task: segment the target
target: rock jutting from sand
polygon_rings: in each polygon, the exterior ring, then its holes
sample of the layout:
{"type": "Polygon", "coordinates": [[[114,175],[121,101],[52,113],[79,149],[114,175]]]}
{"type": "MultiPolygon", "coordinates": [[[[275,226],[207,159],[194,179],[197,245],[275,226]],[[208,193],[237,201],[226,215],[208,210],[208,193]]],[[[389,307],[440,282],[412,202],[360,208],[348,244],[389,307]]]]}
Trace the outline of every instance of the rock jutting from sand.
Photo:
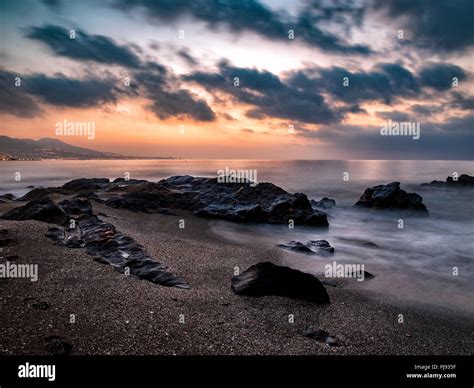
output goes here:
{"type": "Polygon", "coordinates": [[[167,267],[150,257],[143,248],[130,237],[124,235],[111,224],[103,221],[93,214],[91,205],[88,199],[75,198],[71,200],[65,200],[57,204],[49,199],[44,199],[37,201],[32,201],[25,205],[11,210],[2,216],[2,218],[12,220],[25,220],[32,219],[60,225],[64,228],[49,228],[46,236],[69,248],[85,248],[88,254],[94,256],[96,261],[111,265],[117,270],[161,285],[182,288],[189,288],[184,280],[170,272],[167,267]],[[69,227],[74,220],[74,227],[69,227]]]}
{"type": "Polygon", "coordinates": [[[471,176],[466,174],[462,174],[456,179],[455,180],[452,176],[448,176],[445,181],[439,181],[435,180],[429,183],[425,183],[421,184],[421,186],[425,186],[446,187],[450,188],[455,187],[474,187],[474,176],[471,176]]]}
{"type": "Polygon", "coordinates": [[[310,255],[328,256],[334,253],[334,248],[330,245],[328,241],[324,240],[311,240],[306,243],[302,243],[298,241],[293,240],[288,243],[284,244],[278,244],[277,247],[287,250],[299,253],[302,253],[310,255]]]}
{"type": "Polygon", "coordinates": [[[45,197],[44,199],[36,200],[29,202],[26,205],[15,208],[9,211],[1,216],[2,219],[23,221],[31,219],[61,225],[65,225],[69,222],[69,218],[63,209],[53,201],[45,197]]]}
{"type": "Polygon", "coordinates": [[[386,185],[380,185],[369,188],[366,189],[359,199],[355,206],[376,209],[384,209],[389,210],[393,209],[408,210],[428,214],[428,211],[426,207],[422,202],[422,197],[415,193],[408,193],[400,188],[400,182],[393,182],[386,185]]]}
{"type": "Polygon", "coordinates": [[[258,297],[265,296],[280,296],[297,299],[319,304],[325,304],[330,303],[329,296],[325,288],[315,276],[287,267],[276,265],[270,262],[261,262],[250,267],[242,273],[233,277],[231,281],[231,287],[234,293],[241,295],[258,297]]]}

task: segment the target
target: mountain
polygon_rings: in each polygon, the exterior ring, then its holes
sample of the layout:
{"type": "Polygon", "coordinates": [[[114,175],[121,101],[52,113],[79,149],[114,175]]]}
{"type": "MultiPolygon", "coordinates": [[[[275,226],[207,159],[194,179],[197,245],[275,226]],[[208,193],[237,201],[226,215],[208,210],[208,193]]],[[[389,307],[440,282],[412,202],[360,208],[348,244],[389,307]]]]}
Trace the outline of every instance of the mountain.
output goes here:
{"type": "MultiPolygon", "coordinates": [[[[15,159],[19,160],[44,159],[151,159],[145,157],[125,156],[120,154],[103,152],[93,150],[81,147],[71,145],[59,140],[50,138],[42,138],[38,140],[13,138],[6,136],[0,136],[0,160],[8,160],[15,159]]],[[[171,157],[164,158],[158,157],[152,159],[171,159],[171,157]]]]}

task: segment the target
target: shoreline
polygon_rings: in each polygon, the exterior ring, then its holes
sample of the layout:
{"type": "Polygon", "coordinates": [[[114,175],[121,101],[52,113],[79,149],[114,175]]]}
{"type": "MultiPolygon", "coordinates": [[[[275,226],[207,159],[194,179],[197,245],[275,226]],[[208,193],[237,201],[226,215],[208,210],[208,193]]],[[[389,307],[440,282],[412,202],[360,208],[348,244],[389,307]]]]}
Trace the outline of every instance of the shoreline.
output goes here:
{"type": "MultiPolygon", "coordinates": [[[[12,254],[18,255],[17,262],[39,263],[39,281],[35,283],[18,279],[0,279],[0,297],[4,313],[0,317],[0,354],[106,354],[373,354],[470,354],[474,345],[470,329],[473,320],[463,315],[415,304],[398,301],[337,281],[337,287],[326,287],[332,302],[327,306],[317,306],[307,302],[280,297],[245,297],[232,294],[230,280],[237,265],[242,271],[258,262],[269,261],[282,265],[288,265],[283,252],[276,248],[266,249],[245,246],[225,241],[211,230],[208,220],[195,217],[184,211],[177,212],[179,217],[156,214],[134,213],[124,209],[117,209],[93,202],[94,214],[105,213],[109,217],[100,217],[140,243],[152,257],[166,265],[177,275],[182,277],[191,285],[189,290],[161,286],[119,273],[109,266],[97,263],[82,249],[72,249],[57,245],[44,236],[49,224],[37,221],[0,221],[1,229],[8,228],[10,237],[19,243],[10,247],[12,254]],[[309,328],[325,330],[338,340],[339,346],[329,346],[303,335],[309,328]],[[180,217],[186,221],[185,230],[178,227],[180,217]],[[399,313],[404,315],[404,323],[398,323],[399,313]],[[70,314],[74,314],[75,322],[71,323],[70,314]],[[294,322],[288,322],[291,314],[294,322]]],[[[18,204],[0,204],[2,214],[18,204]]]]}

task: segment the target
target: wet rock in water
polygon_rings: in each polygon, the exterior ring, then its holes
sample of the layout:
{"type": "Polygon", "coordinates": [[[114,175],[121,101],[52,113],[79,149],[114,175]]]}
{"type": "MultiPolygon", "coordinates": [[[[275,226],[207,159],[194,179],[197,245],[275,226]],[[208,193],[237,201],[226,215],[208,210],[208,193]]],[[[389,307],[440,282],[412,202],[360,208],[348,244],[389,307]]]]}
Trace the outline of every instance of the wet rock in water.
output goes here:
{"type": "Polygon", "coordinates": [[[193,210],[199,217],[223,219],[236,222],[264,222],[276,224],[286,224],[292,219],[296,225],[328,226],[327,217],[325,213],[313,210],[307,196],[301,193],[291,194],[277,186],[270,183],[260,183],[254,186],[250,182],[238,183],[221,183],[215,178],[197,178],[190,176],[176,176],[158,182],[163,186],[172,191],[171,202],[167,207],[193,210]]]}
{"type": "Polygon", "coordinates": [[[373,248],[377,249],[380,248],[377,244],[368,240],[353,238],[339,237],[339,240],[347,242],[349,242],[365,247],[369,248],[373,248]]]}
{"type": "Polygon", "coordinates": [[[263,296],[281,296],[321,304],[330,303],[329,296],[326,290],[319,280],[314,276],[303,272],[286,267],[276,265],[270,262],[262,262],[250,267],[241,274],[233,277],[231,283],[231,287],[234,293],[241,295],[260,297],[263,296]]]}
{"type": "Polygon", "coordinates": [[[68,355],[71,353],[72,349],[72,345],[62,339],[61,337],[57,336],[50,336],[45,339],[47,351],[53,355],[68,355]]]}
{"type": "Polygon", "coordinates": [[[421,186],[425,186],[446,187],[474,187],[474,176],[472,176],[465,174],[461,174],[456,181],[452,176],[448,176],[444,182],[435,180],[429,183],[425,183],[421,184],[421,186]]]}
{"type": "Polygon", "coordinates": [[[304,336],[318,341],[326,344],[330,346],[337,346],[338,342],[336,338],[332,337],[327,331],[320,329],[309,329],[303,333],[304,336]]]}
{"type": "Polygon", "coordinates": [[[31,219],[60,225],[64,225],[68,222],[69,218],[62,208],[54,202],[49,199],[42,199],[33,201],[32,201],[23,206],[15,208],[6,213],[1,216],[2,219],[15,220],[31,220],[31,219]]]}
{"type": "Polygon", "coordinates": [[[328,241],[324,240],[313,240],[309,241],[305,244],[298,241],[293,240],[286,244],[278,244],[277,247],[290,251],[312,255],[326,256],[330,255],[334,253],[334,248],[330,245],[328,241]]]}
{"type": "Polygon", "coordinates": [[[368,187],[354,206],[377,209],[400,209],[414,211],[427,214],[428,212],[426,207],[422,202],[422,197],[415,193],[408,193],[400,188],[400,182],[393,182],[386,185],[380,185],[369,188],[368,187]]]}
{"type": "Polygon", "coordinates": [[[70,194],[75,193],[102,202],[111,207],[127,209],[135,212],[156,213],[174,215],[170,209],[175,209],[191,211],[198,216],[207,218],[220,219],[237,222],[260,222],[278,224],[286,224],[291,221],[296,225],[317,226],[328,226],[327,216],[324,212],[313,209],[306,195],[301,193],[291,194],[280,188],[270,183],[262,183],[255,185],[251,182],[233,183],[219,182],[217,178],[197,178],[190,176],[174,176],[156,183],[139,180],[128,180],[121,178],[116,179],[112,182],[105,178],[97,179],[77,179],[67,183],[53,191],[62,194],[70,194]]]}
{"type": "Polygon", "coordinates": [[[6,194],[0,195],[0,203],[8,203],[16,200],[16,199],[15,195],[11,194],[12,193],[8,193],[6,194]]]}
{"type": "Polygon", "coordinates": [[[24,201],[35,201],[43,199],[48,198],[48,196],[54,192],[52,189],[46,188],[35,188],[23,196],[17,199],[17,201],[23,202],[24,201]]]}
{"type": "Polygon", "coordinates": [[[336,206],[336,202],[334,199],[326,198],[328,197],[323,197],[320,201],[316,201],[312,199],[310,202],[313,208],[328,209],[330,209],[336,206]]]}

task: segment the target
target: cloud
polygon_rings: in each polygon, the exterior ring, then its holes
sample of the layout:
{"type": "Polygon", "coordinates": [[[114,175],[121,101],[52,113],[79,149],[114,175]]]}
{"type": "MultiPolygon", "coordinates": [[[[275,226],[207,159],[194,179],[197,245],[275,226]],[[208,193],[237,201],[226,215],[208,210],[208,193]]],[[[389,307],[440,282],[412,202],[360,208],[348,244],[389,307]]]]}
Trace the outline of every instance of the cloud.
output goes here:
{"type": "Polygon", "coordinates": [[[459,66],[447,63],[432,63],[422,68],[419,74],[419,77],[421,85],[429,87],[435,89],[439,91],[444,91],[450,89],[452,86],[453,81],[453,77],[457,77],[459,81],[465,80],[467,76],[463,69],[459,66]]]}
{"type": "Polygon", "coordinates": [[[461,160],[473,160],[472,150],[474,146],[474,134],[472,130],[474,126],[474,113],[465,116],[451,117],[442,122],[425,121],[420,124],[420,138],[416,140],[409,136],[380,136],[380,126],[368,126],[340,124],[324,126],[317,130],[313,130],[303,127],[297,128],[296,135],[309,141],[316,140],[336,151],[343,152],[351,152],[358,157],[369,158],[394,159],[435,159],[444,160],[447,156],[461,160]]]}
{"type": "Polygon", "coordinates": [[[178,56],[180,56],[189,66],[193,67],[197,65],[198,65],[198,63],[197,59],[193,57],[190,53],[188,49],[184,48],[183,48],[178,51],[177,52],[178,56]]]}
{"type": "Polygon", "coordinates": [[[412,121],[414,120],[412,116],[411,116],[405,112],[393,111],[385,111],[381,112],[377,112],[376,115],[380,118],[384,120],[391,120],[397,122],[405,122],[412,121]]]}
{"type": "Polygon", "coordinates": [[[199,98],[194,94],[180,87],[177,79],[165,68],[161,66],[149,65],[147,69],[136,74],[136,79],[140,85],[147,97],[151,102],[148,107],[156,116],[163,120],[172,117],[188,117],[198,121],[210,122],[215,120],[216,116],[205,100],[199,98]]]}
{"type": "Polygon", "coordinates": [[[24,81],[25,89],[29,94],[39,98],[46,103],[58,106],[84,108],[93,107],[107,103],[115,103],[117,100],[118,87],[117,89],[117,80],[110,76],[101,79],[95,78],[72,79],[60,74],[50,77],[43,74],[33,74],[24,77],[24,81]]]}
{"type": "Polygon", "coordinates": [[[28,27],[26,36],[32,39],[37,40],[45,44],[50,48],[58,55],[67,57],[78,60],[87,60],[107,64],[114,64],[137,69],[140,65],[140,60],[129,47],[119,45],[110,38],[102,35],[90,35],[83,31],[79,30],[75,30],[76,38],[70,40],[69,30],[56,25],[45,25],[41,27],[28,27]]]}
{"type": "Polygon", "coordinates": [[[450,107],[457,109],[465,110],[474,111],[474,96],[467,96],[459,92],[453,92],[452,95],[453,98],[450,104],[450,107]]]}
{"type": "MultiPolygon", "coordinates": [[[[285,14],[275,12],[257,0],[164,0],[160,1],[150,0],[115,0],[115,5],[127,12],[132,8],[142,8],[147,16],[162,23],[172,22],[182,17],[189,16],[206,23],[214,30],[220,27],[224,27],[235,34],[247,31],[254,32],[269,39],[289,42],[288,31],[292,29],[295,33],[295,40],[300,40],[313,47],[318,47],[329,52],[358,55],[368,55],[372,52],[370,48],[364,45],[351,45],[335,34],[322,30],[318,24],[322,21],[326,22],[335,20],[340,25],[345,20],[334,16],[348,13],[349,8],[344,12],[339,12],[334,8],[330,11],[332,16],[321,17],[314,9],[305,9],[295,18],[291,19],[285,14]]],[[[354,14],[361,12],[354,9],[354,14]]],[[[319,11],[325,8],[321,6],[319,11]]],[[[350,22],[344,25],[349,26],[350,22]]]]}
{"type": "Polygon", "coordinates": [[[404,23],[402,27],[411,32],[413,38],[412,42],[419,47],[430,49],[436,51],[440,50],[446,52],[459,51],[474,46],[474,25],[472,21],[474,13],[474,2],[471,0],[452,0],[448,1],[440,0],[375,0],[375,8],[384,10],[389,18],[399,18],[404,23]]]}
{"type": "Polygon", "coordinates": [[[38,116],[43,112],[35,100],[26,92],[24,87],[15,86],[15,77],[22,77],[18,74],[17,74],[4,70],[0,69],[0,112],[16,116],[22,118],[30,118],[38,116]]]}
{"type": "Polygon", "coordinates": [[[380,101],[386,104],[392,104],[397,97],[409,97],[414,96],[420,92],[418,82],[413,74],[402,66],[398,64],[381,63],[377,65],[370,71],[351,71],[341,67],[337,66],[326,68],[308,68],[294,72],[289,73],[289,83],[295,87],[302,89],[314,89],[323,90],[329,93],[337,100],[353,104],[364,101],[380,101]]]}
{"type": "Polygon", "coordinates": [[[344,115],[336,109],[331,109],[322,95],[312,88],[300,90],[285,83],[277,76],[267,71],[261,71],[256,69],[235,67],[223,60],[219,65],[219,71],[215,73],[196,72],[184,77],[185,81],[194,81],[209,90],[219,90],[232,96],[241,103],[253,106],[247,113],[248,117],[259,119],[267,116],[293,120],[309,123],[331,123],[340,121],[344,115]],[[238,86],[233,85],[238,78],[238,86]]]}

